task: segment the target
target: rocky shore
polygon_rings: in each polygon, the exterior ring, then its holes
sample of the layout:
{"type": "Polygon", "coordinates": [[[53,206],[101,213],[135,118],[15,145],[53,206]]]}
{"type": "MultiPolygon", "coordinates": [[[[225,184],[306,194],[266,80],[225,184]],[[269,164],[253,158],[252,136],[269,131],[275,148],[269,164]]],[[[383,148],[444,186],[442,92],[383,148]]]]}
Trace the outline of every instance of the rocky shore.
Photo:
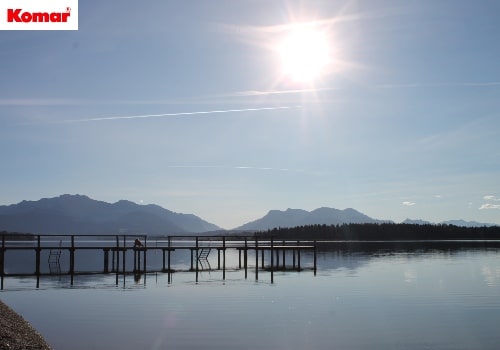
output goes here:
{"type": "Polygon", "coordinates": [[[25,320],[19,315],[1,301],[0,302],[0,350],[48,350],[52,349],[46,342],[42,336],[25,320]]]}

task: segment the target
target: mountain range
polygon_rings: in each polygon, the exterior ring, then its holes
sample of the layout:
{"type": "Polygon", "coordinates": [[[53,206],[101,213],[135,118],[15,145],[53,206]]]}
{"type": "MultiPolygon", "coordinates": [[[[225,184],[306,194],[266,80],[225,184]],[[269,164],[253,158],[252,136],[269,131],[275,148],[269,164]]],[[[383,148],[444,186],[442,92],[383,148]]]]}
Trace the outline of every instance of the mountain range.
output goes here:
{"type": "Polygon", "coordinates": [[[53,198],[46,198],[36,201],[23,201],[17,204],[6,206],[0,206],[0,231],[21,232],[40,234],[129,234],[144,233],[154,235],[200,233],[222,229],[192,214],[182,214],[173,212],[156,205],[141,205],[125,200],[121,200],[112,204],[95,200],[83,195],[70,195],[66,194],[53,198]]]}
{"type": "MultiPolygon", "coordinates": [[[[147,205],[141,205],[125,200],[121,200],[115,203],[109,203],[92,199],[84,195],[72,195],[67,194],[52,198],[44,198],[37,201],[23,201],[17,204],[0,206],[0,231],[17,232],[39,234],[130,234],[145,233],[152,235],[195,234],[218,231],[223,231],[223,229],[192,214],[176,213],[153,204],[147,205]]],[[[263,231],[279,227],[290,227],[319,224],[330,225],[357,223],[391,223],[391,221],[374,219],[352,208],[342,210],[331,208],[322,207],[309,212],[301,209],[271,210],[263,217],[238,227],[231,231],[263,231]]],[[[472,221],[454,220],[440,223],[461,226],[492,226],[492,224],[485,224],[472,221]]],[[[427,221],[406,219],[403,223],[410,224],[433,224],[427,221]]]]}
{"type": "MultiPolygon", "coordinates": [[[[447,220],[449,221],[444,221],[437,224],[447,225],[451,225],[465,227],[472,227],[495,226],[495,224],[487,223],[483,223],[475,221],[455,220],[447,220]]],[[[407,219],[401,223],[405,224],[409,224],[428,225],[434,225],[437,223],[434,223],[427,221],[419,219],[415,220],[409,219],[407,219]]]]}

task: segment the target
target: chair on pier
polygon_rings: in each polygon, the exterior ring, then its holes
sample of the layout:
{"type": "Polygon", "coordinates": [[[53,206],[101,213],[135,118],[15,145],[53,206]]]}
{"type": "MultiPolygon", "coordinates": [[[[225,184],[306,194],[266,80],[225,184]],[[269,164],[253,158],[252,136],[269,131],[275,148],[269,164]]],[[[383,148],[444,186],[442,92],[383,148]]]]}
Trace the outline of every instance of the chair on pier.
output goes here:
{"type": "Polygon", "coordinates": [[[211,248],[207,247],[202,247],[204,248],[201,248],[198,254],[197,259],[200,264],[202,270],[210,270],[211,268],[208,258],[209,254],[210,254],[211,248]]]}

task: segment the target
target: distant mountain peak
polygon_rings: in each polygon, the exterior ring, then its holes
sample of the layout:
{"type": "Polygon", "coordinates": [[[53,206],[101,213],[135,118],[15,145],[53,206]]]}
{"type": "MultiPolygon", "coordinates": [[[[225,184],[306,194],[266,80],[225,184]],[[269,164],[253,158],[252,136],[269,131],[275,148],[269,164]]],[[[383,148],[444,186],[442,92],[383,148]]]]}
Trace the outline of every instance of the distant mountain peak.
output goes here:
{"type": "Polygon", "coordinates": [[[310,211],[299,209],[293,209],[289,208],[283,211],[279,210],[270,210],[265,216],[261,218],[243,225],[234,230],[255,231],[262,231],[279,227],[293,227],[298,226],[320,224],[333,225],[347,223],[375,223],[383,221],[374,219],[351,208],[342,210],[325,207],[321,207],[310,211]]]}

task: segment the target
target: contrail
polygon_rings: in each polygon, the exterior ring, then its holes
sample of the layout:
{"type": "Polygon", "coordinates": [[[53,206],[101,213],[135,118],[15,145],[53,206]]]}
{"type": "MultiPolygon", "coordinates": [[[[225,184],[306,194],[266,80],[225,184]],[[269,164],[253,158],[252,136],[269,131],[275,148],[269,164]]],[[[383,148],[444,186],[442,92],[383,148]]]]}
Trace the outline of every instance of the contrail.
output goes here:
{"type": "Polygon", "coordinates": [[[270,107],[252,108],[242,109],[220,110],[205,111],[187,112],[174,113],[154,114],[143,115],[125,116],[120,116],[102,117],[82,119],[72,120],[65,120],[61,122],[71,123],[82,122],[105,121],[111,120],[132,119],[151,118],[160,117],[183,116],[195,115],[210,114],[230,113],[245,112],[250,112],[270,110],[288,109],[301,108],[300,104],[295,106],[288,106],[270,107]]]}
{"type": "Polygon", "coordinates": [[[303,170],[297,169],[280,168],[266,167],[244,166],[233,166],[213,165],[169,165],[171,166],[167,166],[167,168],[191,168],[214,169],[231,169],[254,170],[262,170],[273,171],[294,172],[304,172],[303,170]]]}
{"type": "Polygon", "coordinates": [[[500,82],[467,82],[445,83],[432,83],[428,84],[424,83],[397,84],[382,84],[374,86],[377,88],[386,89],[411,88],[423,88],[456,87],[493,87],[500,86],[500,82]]]}
{"type": "Polygon", "coordinates": [[[255,90],[243,91],[232,94],[231,96],[258,96],[262,95],[285,94],[290,94],[305,93],[316,92],[336,90],[340,90],[340,88],[335,87],[327,87],[323,88],[319,88],[301,89],[277,90],[255,90]]]}

